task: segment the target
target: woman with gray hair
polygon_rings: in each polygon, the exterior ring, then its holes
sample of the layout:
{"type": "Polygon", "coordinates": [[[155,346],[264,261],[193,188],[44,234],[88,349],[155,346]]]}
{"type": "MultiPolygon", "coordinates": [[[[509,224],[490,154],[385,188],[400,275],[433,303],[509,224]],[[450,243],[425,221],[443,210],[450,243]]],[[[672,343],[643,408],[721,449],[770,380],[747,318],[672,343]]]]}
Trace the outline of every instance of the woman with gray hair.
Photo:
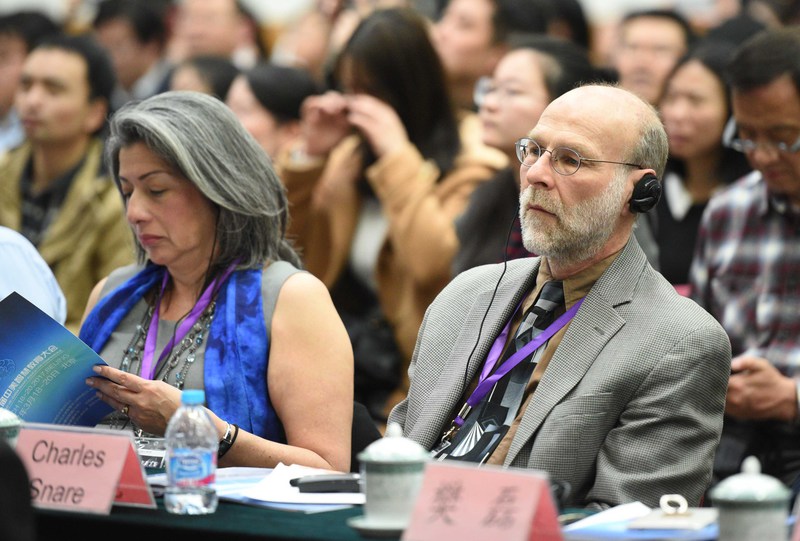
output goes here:
{"type": "Polygon", "coordinates": [[[110,364],[95,368],[98,376],[87,380],[102,400],[116,409],[102,424],[160,436],[180,402],[180,388],[204,389],[208,409],[220,435],[220,465],[273,467],[282,462],[345,471],[349,469],[351,420],[353,404],[353,355],[349,339],[325,286],[310,273],[299,270],[299,258],[284,236],[288,217],[284,190],[265,153],[223,102],[198,92],[170,92],[124,106],[112,118],[107,150],[109,167],[125,202],[126,215],[136,241],[140,264],[116,270],[93,289],[79,336],[110,364]]]}

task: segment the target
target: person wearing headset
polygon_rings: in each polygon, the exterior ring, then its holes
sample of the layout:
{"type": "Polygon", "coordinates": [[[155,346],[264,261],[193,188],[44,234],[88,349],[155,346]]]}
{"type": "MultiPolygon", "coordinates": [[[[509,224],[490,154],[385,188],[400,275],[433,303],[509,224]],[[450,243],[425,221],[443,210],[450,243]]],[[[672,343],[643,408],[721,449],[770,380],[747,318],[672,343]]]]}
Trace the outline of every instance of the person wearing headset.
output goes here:
{"type": "Polygon", "coordinates": [[[515,143],[521,169],[520,216],[525,247],[540,256],[473,268],[458,275],[427,309],[409,371],[411,384],[407,398],[393,409],[388,422],[401,424],[404,434],[430,450],[436,459],[542,470],[571,489],[562,503],[570,507],[604,508],[635,500],[656,508],[663,494],[682,494],[690,505],[698,506],[710,479],[715,448],[720,438],[731,355],[730,344],[721,326],[694,302],[682,296],[651,266],[632,234],[637,215],[654,207],[661,194],[660,180],[667,156],[667,137],[655,109],[639,97],[614,85],[590,84],[573,89],[548,104],[531,133],[515,143]]]}

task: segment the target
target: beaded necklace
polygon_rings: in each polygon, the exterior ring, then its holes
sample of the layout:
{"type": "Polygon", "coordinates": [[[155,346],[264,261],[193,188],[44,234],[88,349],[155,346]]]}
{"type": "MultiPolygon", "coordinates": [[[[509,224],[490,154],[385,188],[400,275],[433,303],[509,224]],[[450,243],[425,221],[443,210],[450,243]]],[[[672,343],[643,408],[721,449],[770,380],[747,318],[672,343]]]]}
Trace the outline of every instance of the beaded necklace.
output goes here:
{"type": "MultiPolygon", "coordinates": [[[[169,354],[166,361],[161,369],[163,373],[160,378],[164,382],[170,383],[179,389],[183,389],[187,374],[196,360],[196,353],[205,340],[214,317],[216,302],[212,300],[189,332],[169,354]],[[169,382],[169,376],[178,365],[184,352],[183,363],[179,371],[174,375],[173,382],[169,382]]],[[[146,339],[154,311],[154,304],[149,302],[148,307],[125,349],[120,369],[130,373],[139,373],[146,339]]],[[[120,412],[114,412],[108,420],[112,428],[125,428],[131,421],[128,416],[120,412]]],[[[133,429],[137,438],[144,435],[143,431],[134,425],[133,429]]]]}
{"type": "MultiPolygon", "coordinates": [[[[204,341],[213,320],[216,302],[212,301],[194,324],[189,332],[169,354],[163,366],[163,373],[160,378],[164,382],[170,383],[179,389],[183,389],[188,371],[196,360],[196,353],[204,341]],[[169,381],[169,376],[178,365],[184,353],[186,353],[180,370],[176,372],[172,382],[169,381]]],[[[120,368],[127,372],[140,371],[145,342],[154,311],[154,306],[150,305],[136,329],[125,351],[120,368]]]]}
{"type": "MultiPolygon", "coordinates": [[[[149,379],[155,379],[159,371],[164,370],[160,380],[169,383],[169,376],[178,365],[182,356],[186,353],[181,369],[176,372],[172,385],[179,389],[183,389],[188,371],[196,360],[196,353],[208,333],[213,320],[216,303],[215,299],[218,288],[230,275],[235,269],[238,260],[228,266],[221,275],[213,279],[199,298],[190,312],[175,324],[172,336],[159,357],[155,360],[156,337],[158,329],[160,306],[168,280],[168,272],[164,273],[159,292],[154,301],[149,304],[144,316],[138,325],[124,353],[121,369],[130,373],[135,366],[140,376],[149,379]]],[[[124,414],[125,424],[131,420],[124,414]]],[[[112,422],[117,426],[117,419],[112,422]]],[[[141,429],[136,430],[141,436],[141,429]]]]}

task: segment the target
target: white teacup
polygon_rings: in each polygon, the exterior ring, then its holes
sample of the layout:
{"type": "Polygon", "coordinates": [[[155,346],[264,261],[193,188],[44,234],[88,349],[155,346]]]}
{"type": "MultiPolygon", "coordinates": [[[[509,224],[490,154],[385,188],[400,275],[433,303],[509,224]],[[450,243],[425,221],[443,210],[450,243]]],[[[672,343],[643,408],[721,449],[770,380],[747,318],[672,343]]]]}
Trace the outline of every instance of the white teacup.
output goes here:
{"type": "Polygon", "coordinates": [[[714,487],[710,494],[713,504],[719,511],[719,541],[754,541],[767,540],[784,541],[790,538],[787,523],[791,490],[778,479],[761,473],[761,466],[757,457],[749,456],[743,461],[741,472],[727,478],[714,487]]]}
{"type": "Polygon", "coordinates": [[[387,428],[385,437],[372,443],[359,456],[363,490],[365,494],[364,519],[371,526],[390,529],[402,529],[407,526],[422,483],[426,463],[429,459],[429,454],[422,446],[411,440],[402,436],[402,430],[398,424],[391,424],[387,428]]]}

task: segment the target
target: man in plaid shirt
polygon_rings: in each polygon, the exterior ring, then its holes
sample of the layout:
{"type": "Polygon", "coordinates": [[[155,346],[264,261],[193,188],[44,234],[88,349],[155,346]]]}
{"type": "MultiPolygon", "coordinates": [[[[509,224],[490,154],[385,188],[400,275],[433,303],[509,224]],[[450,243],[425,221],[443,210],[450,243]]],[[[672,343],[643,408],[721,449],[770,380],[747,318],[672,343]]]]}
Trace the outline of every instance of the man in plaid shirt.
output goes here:
{"type": "Polygon", "coordinates": [[[726,406],[725,424],[715,463],[715,481],[739,471],[743,458],[753,454],[761,460],[762,470],[791,486],[800,486],[800,416],[798,410],[800,371],[800,27],[765,31],[745,42],[737,51],[728,68],[736,127],[729,131],[728,145],[746,154],[755,171],[711,199],[704,214],[690,276],[693,298],[719,320],[729,335],[733,356],[726,406]]]}

